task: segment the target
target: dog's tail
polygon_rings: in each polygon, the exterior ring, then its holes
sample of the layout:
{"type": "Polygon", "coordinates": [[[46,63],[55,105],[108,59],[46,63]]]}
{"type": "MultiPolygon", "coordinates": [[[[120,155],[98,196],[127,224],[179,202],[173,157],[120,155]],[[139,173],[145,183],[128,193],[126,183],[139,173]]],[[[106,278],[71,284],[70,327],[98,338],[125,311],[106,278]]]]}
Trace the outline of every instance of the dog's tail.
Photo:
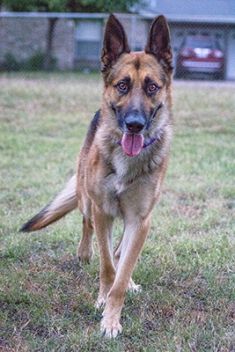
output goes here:
{"type": "Polygon", "coordinates": [[[21,227],[20,231],[27,232],[39,230],[58,220],[73,210],[78,206],[77,202],[76,185],[76,175],[74,175],[68,182],[63,190],[57,195],[53,201],[46,206],[37,214],[31,219],[21,227]]]}

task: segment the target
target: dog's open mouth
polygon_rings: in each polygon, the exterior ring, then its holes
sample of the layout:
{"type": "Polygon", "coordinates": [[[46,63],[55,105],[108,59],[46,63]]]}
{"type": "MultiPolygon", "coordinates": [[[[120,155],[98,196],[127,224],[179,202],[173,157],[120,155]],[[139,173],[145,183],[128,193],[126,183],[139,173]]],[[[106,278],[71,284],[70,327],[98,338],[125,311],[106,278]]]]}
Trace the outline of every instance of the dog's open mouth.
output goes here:
{"type": "Polygon", "coordinates": [[[122,137],[121,144],[122,149],[125,154],[131,157],[137,156],[141,151],[143,147],[144,143],[144,138],[142,134],[126,133],[124,133],[122,137]]]}

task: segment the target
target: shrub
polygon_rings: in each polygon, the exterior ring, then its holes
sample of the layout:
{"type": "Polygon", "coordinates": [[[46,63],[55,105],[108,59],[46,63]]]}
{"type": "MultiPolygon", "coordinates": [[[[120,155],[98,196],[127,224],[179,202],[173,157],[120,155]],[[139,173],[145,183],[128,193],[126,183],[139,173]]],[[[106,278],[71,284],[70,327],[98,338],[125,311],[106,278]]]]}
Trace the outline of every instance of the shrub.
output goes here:
{"type": "Polygon", "coordinates": [[[6,53],[4,57],[3,64],[2,63],[3,70],[10,71],[19,71],[21,67],[19,60],[18,62],[17,60],[12,53],[6,53]]]}
{"type": "MultiPolygon", "coordinates": [[[[44,69],[45,54],[40,51],[36,52],[30,57],[26,60],[18,61],[12,53],[9,53],[5,54],[4,59],[1,65],[2,70],[7,71],[39,71],[44,69]]],[[[56,69],[56,59],[53,57],[51,61],[50,68],[52,70],[56,69]]]]}

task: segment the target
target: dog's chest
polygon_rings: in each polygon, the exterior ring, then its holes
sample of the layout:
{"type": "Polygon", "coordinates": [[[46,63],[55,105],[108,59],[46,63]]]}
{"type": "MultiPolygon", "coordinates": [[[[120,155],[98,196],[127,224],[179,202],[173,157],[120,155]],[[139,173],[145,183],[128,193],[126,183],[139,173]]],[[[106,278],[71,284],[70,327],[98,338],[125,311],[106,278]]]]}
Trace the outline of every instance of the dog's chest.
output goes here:
{"type": "Polygon", "coordinates": [[[112,167],[113,171],[105,177],[103,185],[104,194],[104,198],[103,207],[105,212],[113,216],[121,216],[121,211],[120,202],[123,194],[129,192],[130,188],[132,187],[134,182],[138,182],[142,175],[141,172],[141,162],[136,159],[123,157],[123,155],[117,154],[113,157],[112,167]]]}

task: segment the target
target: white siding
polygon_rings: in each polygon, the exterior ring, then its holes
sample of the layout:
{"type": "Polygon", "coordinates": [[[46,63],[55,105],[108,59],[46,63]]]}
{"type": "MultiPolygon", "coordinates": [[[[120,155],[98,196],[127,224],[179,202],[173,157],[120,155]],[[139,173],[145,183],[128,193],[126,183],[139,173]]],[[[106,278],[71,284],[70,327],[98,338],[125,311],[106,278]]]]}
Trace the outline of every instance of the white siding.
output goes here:
{"type": "Polygon", "coordinates": [[[228,40],[227,57],[227,67],[226,78],[229,79],[235,79],[235,28],[234,30],[230,30],[228,33],[228,40]]]}

